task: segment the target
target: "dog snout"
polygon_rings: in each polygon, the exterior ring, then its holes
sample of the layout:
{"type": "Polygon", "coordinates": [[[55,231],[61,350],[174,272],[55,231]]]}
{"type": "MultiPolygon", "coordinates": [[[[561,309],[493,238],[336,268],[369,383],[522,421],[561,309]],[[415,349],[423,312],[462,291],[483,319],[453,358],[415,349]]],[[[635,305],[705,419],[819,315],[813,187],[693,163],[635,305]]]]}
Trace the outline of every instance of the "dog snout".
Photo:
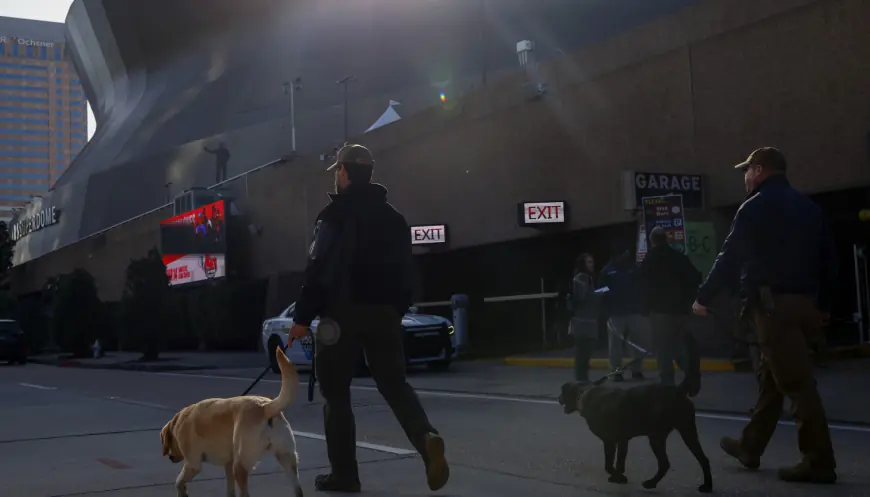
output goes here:
{"type": "Polygon", "coordinates": [[[173,463],[177,463],[181,462],[182,458],[171,454],[168,456],[170,461],[173,463]]]}

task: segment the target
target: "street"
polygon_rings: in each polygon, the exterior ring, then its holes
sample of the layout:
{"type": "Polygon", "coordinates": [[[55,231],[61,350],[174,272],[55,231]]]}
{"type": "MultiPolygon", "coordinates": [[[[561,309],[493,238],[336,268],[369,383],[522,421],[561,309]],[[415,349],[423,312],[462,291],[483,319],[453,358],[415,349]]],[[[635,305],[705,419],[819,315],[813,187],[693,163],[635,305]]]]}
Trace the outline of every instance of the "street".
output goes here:
{"type": "MultiPolygon", "coordinates": [[[[0,481],[4,481],[2,497],[44,497],[108,495],[143,497],[176,495],[172,484],[180,468],[161,456],[158,431],[177,409],[204,398],[238,396],[260,371],[249,369],[157,373],[66,368],[30,364],[24,367],[0,366],[0,481]]],[[[579,415],[565,416],[555,400],[561,376],[571,375],[568,370],[539,371],[475,363],[458,363],[450,373],[415,372],[410,375],[433,423],[446,438],[451,471],[450,483],[436,495],[465,496],[526,496],[647,495],[639,483],[655,473],[655,461],[645,439],[634,439],[629,449],[626,475],[630,482],[623,486],[607,483],[601,444],[590,432],[579,415]]],[[[833,424],[832,432],[838,459],[839,484],[832,486],[789,485],[776,480],[775,468],[799,460],[794,426],[784,421],[763,458],[760,472],[745,471],[720,451],[717,440],[723,435],[739,435],[741,416],[699,411],[698,423],[702,444],[713,466],[714,492],[718,495],[804,495],[823,496],[870,495],[870,474],[860,470],[868,464],[869,427],[833,424]]],[[[428,495],[422,465],[369,378],[354,379],[354,395],[363,496],[428,495]]],[[[285,413],[297,435],[304,488],[312,496],[314,476],[328,468],[322,426],[319,396],[309,405],[303,385],[296,403],[285,413]]],[[[701,469],[676,434],[668,439],[672,469],[654,493],[665,495],[699,495],[696,489],[701,480],[701,469]]],[[[250,482],[252,496],[287,496],[290,486],[274,461],[265,457],[250,482]]],[[[224,495],[223,469],[207,466],[190,487],[191,497],[224,495]]],[[[279,377],[270,373],[251,393],[272,397],[278,394],[279,377]]]]}

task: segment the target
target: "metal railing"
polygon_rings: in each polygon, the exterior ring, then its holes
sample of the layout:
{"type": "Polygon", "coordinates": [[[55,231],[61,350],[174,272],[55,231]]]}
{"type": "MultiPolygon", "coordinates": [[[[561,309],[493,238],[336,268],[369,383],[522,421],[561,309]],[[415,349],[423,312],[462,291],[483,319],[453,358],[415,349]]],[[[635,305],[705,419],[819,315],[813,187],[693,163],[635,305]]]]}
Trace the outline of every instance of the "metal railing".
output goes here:
{"type": "MultiPolygon", "coordinates": [[[[173,206],[174,202],[169,202],[157,207],[97,231],[68,244],[59,247],[55,250],[83,241],[96,237],[119,227],[173,206]]],[[[235,175],[205,188],[211,190],[241,178],[245,178],[245,194],[247,197],[248,191],[247,178],[250,174],[280,163],[289,162],[289,159],[283,157],[255,167],[242,173],[235,175]]]]}

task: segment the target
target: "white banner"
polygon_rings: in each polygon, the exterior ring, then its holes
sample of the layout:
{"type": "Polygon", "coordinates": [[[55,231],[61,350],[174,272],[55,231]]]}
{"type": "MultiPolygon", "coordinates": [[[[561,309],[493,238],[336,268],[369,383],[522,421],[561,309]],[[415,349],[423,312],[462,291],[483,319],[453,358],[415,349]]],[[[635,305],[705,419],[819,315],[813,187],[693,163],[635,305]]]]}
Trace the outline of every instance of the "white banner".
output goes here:
{"type": "Polygon", "coordinates": [[[210,279],[220,278],[226,276],[226,268],[225,255],[221,254],[214,255],[190,255],[184,256],[170,260],[165,255],[164,260],[166,267],[166,272],[172,286],[202,281],[210,279]]]}

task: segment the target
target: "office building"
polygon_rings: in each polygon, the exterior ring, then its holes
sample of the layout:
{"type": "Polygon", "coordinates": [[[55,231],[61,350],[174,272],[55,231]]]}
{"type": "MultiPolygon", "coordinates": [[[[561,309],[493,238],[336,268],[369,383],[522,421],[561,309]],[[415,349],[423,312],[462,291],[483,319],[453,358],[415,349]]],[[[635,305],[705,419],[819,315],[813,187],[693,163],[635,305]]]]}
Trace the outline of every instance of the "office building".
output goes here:
{"type": "Polygon", "coordinates": [[[9,222],[15,209],[28,203],[33,196],[40,196],[52,186],[87,141],[87,120],[86,101],[73,65],[66,58],[66,47],[63,24],[31,20],[0,17],[0,221],[9,222]]]}

